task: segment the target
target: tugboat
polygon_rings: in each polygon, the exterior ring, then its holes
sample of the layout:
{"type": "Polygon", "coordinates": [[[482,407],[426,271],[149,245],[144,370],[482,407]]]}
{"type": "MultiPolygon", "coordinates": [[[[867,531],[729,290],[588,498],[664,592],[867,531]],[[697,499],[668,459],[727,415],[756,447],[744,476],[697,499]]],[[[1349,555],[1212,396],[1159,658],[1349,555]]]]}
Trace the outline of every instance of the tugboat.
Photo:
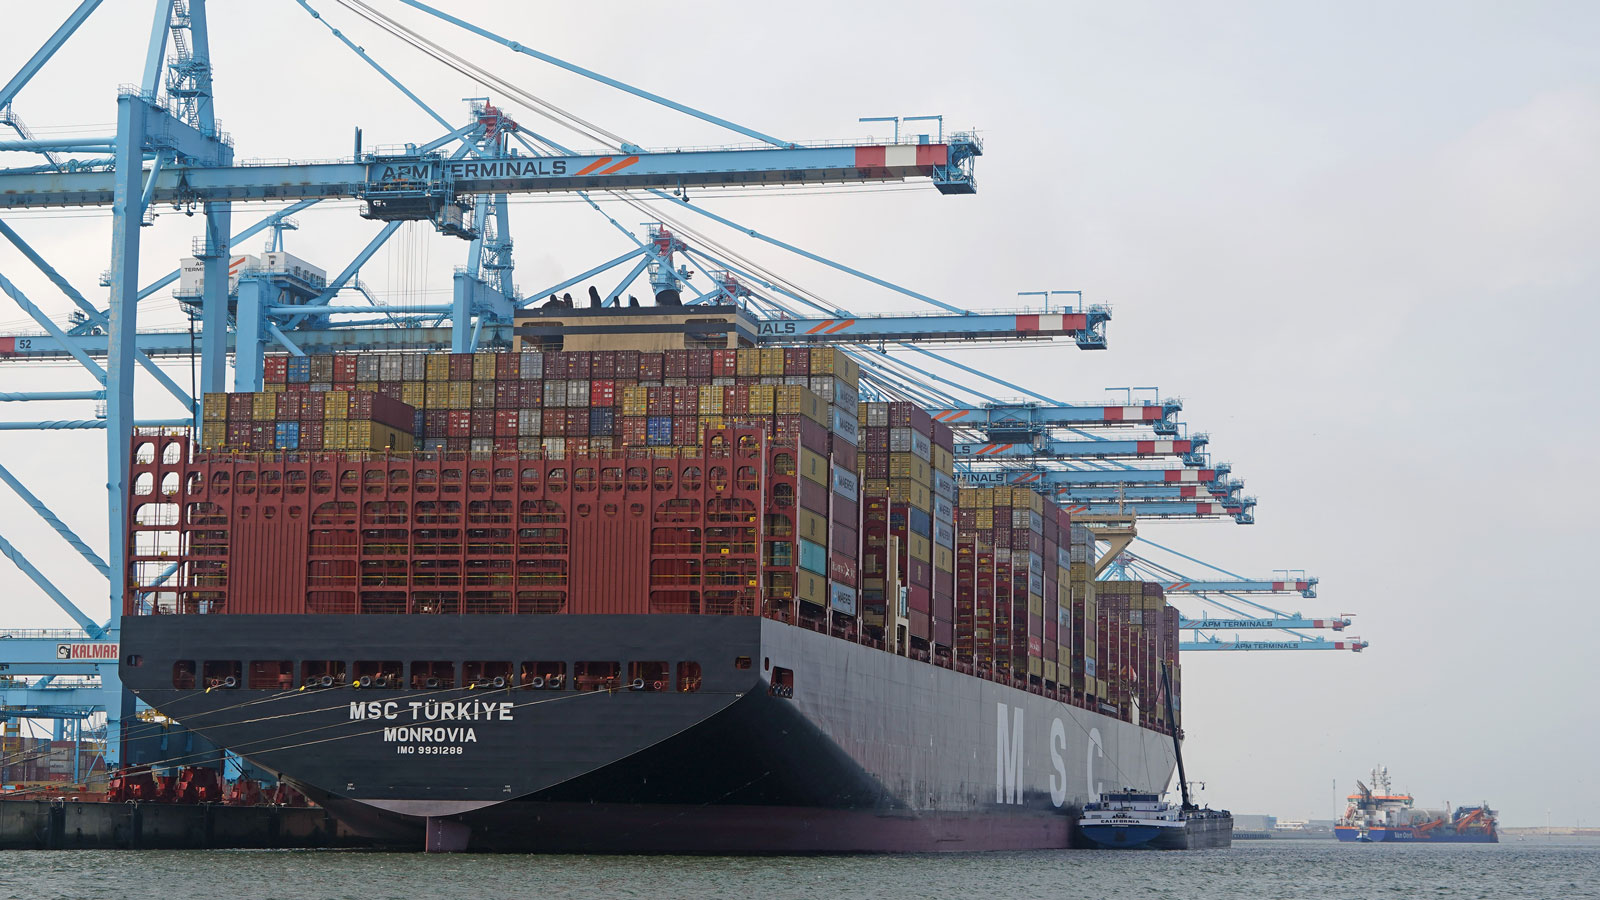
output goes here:
{"type": "MultiPolygon", "coordinates": [[[[1102,847],[1112,849],[1134,849],[1143,848],[1180,850],[1231,847],[1233,823],[1230,811],[1201,808],[1192,802],[1181,753],[1181,743],[1175,731],[1173,737],[1182,799],[1181,805],[1162,800],[1156,793],[1127,789],[1102,793],[1098,801],[1085,805],[1080,827],[1085,837],[1102,847]]],[[[1169,721],[1175,721],[1169,672],[1163,663],[1162,676],[1169,721]]]]}

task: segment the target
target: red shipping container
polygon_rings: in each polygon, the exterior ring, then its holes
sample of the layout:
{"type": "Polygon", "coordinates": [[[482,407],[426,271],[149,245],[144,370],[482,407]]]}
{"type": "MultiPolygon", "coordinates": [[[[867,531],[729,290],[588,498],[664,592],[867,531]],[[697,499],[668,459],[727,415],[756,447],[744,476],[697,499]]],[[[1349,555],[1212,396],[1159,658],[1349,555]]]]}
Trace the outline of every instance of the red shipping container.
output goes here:
{"type": "Polygon", "coordinates": [[[622,416],[621,435],[623,444],[629,446],[640,446],[647,443],[647,417],[643,416],[622,416]]]}
{"type": "Polygon", "coordinates": [[[325,417],[326,409],[326,393],[319,391],[306,393],[302,398],[302,407],[301,416],[302,420],[322,421],[325,417]]]}
{"type": "Polygon", "coordinates": [[[842,553],[834,552],[829,556],[829,578],[836,582],[854,587],[858,582],[858,566],[855,558],[842,553]]]}
{"type": "Polygon", "coordinates": [[[451,353],[449,360],[449,375],[451,381],[471,381],[473,376],[474,354],[466,353],[451,353]]]}
{"type": "Polygon", "coordinates": [[[541,418],[541,429],[544,437],[559,437],[566,435],[567,418],[563,409],[546,409],[541,418]]]}
{"type": "Polygon", "coordinates": [[[860,473],[864,478],[873,479],[888,479],[888,458],[886,454],[868,454],[860,459],[860,473]]]}
{"type": "Polygon", "coordinates": [[[713,351],[708,349],[688,350],[688,377],[709,379],[713,373],[713,351]]]}
{"type": "Polygon", "coordinates": [[[519,449],[517,437],[506,437],[502,436],[494,438],[494,448],[497,453],[517,453],[519,449]]]}
{"type": "Polygon", "coordinates": [[[846,524],[836,521],[830,526],[829,543],[830,549],[834,554],[853,559],[860,559],[860,552],[858,532],[854,524],[846,524]]]}
{"type": "Polygon", "coordinates": [[[476,438],[491,437],[495,436],[495,410],[489,409],[476,409],[469,412],[471,423],[470,436],[476,438]]]}
{"type": "Polygon", "coordinates": [[[664,352],[664,377],[684,377],[688,375],[688,350],[669,350],[664,352]]]}
{"type": "Polygon", "coordinates": [[[846,525],[852,528],[857,527],[859,520],[859,501],[850,499],[835,492],[832,497],[832,517],[835,524],[846,525]]]}
{"type": "Polygon", "coordinates": [[[429,410],[424,413],[424,432],[429,437],[443,437],[448,435],[449,410],[429,410]]]}
{"type": "Polygon", "coordinates": [[[835,438],[831,443],[833,463],[849,471],[854,472],[858,471],[858,451],[855,445],[843,439],[835,438]]]}
{"type": "Polygon", "coordinates": [[[592,354],[588,351],[569,351],[562,354],[568,359],[566,378],[571,379],[591,379],[592,365],[592,354]]]}
{"type": "Polygon", "coordinates": [[[446,448],[447,452],[456,453],[470,452],[472,439],[469,437],[452,437],[447,439],[446,448]]]}
{"type": "Polygon", "coordinates": [[[864,427],[860,429],[861,439],[859,447],[862,453],[880,455],[889,453],[889,429],[885,427],[864,427]]]}
{"type": "Polygon", "coordinates": [[[673,419],[673,441],[676,446],[691,446],[699,444],[698,418],[694,415],[675,415],[673,419]]]}
{"type": "Polygon", "coordinates": [[[674,393],[673,409],[672,416],[698,416],[698,387],[692,386],[679,386],[671,389],[674,393]]]}
{"type": "Polygon", "coordinates": [[[323,449],[325,436],[324,422],[320,420],[314,421],[307,420],[301,423],[299,431],[299,449],[309,451],[318,451],[323,449]]]}
{"type": "MultiPolygon", "coordinates": [[[[599,407],[610,407],[615,405],[616,393],[615,382],[610,379],[597,378],[590,381],[590,406],[599,407]]],[[[596,356],[600,356],[597,351],[596,356]]],[[[614,366],[614,356],[612,361],[614,366]]]]}
{"type": "Polygon", "coordinates": [[[801,376],[810,374],[810,348],[785,348],[783,352],[784,376],[801,376]]]}
{"type": "Polygon", "coordinates": [[[263,378],[265,383],[277,384],[286,382],[287,366],[287,358],[283,356],[268,356],[263,359],[263,378]]]}
{"type": "Polygon", "coordinates": [[[829,490],[822,486],[818,485],[806,478],[797,478],[800,503],[802,508],[820,515],[828,515],[829,490]]]}
{"type": "Polygon", "coordinates": [[[932,444],[946,449],[953,449],[953,429],[948,425],[942,422],[933,422],[932,444]]]}
{"type": "Polygon", "coordinates": [[[737,384],[728,388],[729,392],[725,394],[724,405],[724,414],[738,416],[748,415],[750,411],[750,384],[737,384]]]}
{"type": "Polygon", "coordinates": [[[333,361],[333,384],[354,384],[356,380],[357,362],[356,356],[352,354],[336,354],[333,361]]]}
{"type": "Polygon", "coordinates": [[[547,380],[565,380],[569,378],[570,360],[571,354],[559,351],[550,351],[545,353],[544,360],[543,378],[547,380]]]}
{"type": "Polygon", "coordinates": [[[630,379],[637,380],[639,376],[639,362],[640,352],[636,350],[614,350],[615,356],[614,377],[620,379],[630,379]]]}
{"type": "Polygon", "coordinates": [[[947,647],[953,646],[955,629],[952,617],[947,617],[934,612],[932,640],[936,645],[947,647]]]}
{"type": "Polygon", "coordinates": [[[784,444],[793,444],[799,441],[801,434],[801,423],[808,420],[799,414],[773,415],[771,434],[774,439],[784,444]]]}
{"type": "Polygon", "coordinates": [[[912,585],[908,589],[908,605],[911,610],[918,611],[926,614],[931,613],[931,592],[926,588],[912,585]]]}
{"type": "Polygon", "coordinates": [[[252,423],[247,421],[238,421],[228,422],[226,428],[226,443],[230,446],[245,449],[249,448],[252,423]]]}
{"type": "Polygon", "coordinates": [[[643,381],[660,381],[663,377],[664,361],[662,352],[639,352],[639,371],[638,378],[643,381]]]}
{"type": "Polygon", "coordinates": [[[380,382],[378,386],[378,393],[388,398],[398,401],[402,400],[403,394],[403,386],[401,382],[380,382]]]}
{"type": "Polygon", "coordinates": [[[495,364],[495,376],[497,381],[510,380],[520,379],[520,369],[521,359],[519,355],[512,353],[503,353],[497,356],[495,364]]]}
{"type": "Polygon", "coordinates": [[[912,637],[927,641],[932,639],[932,625],[930,615],[923,611],[911,610],[909,617],[909,632],[912,637]]]}
{"type": "Polygon", "coordinates": [[[909,584],[927,589],[931,592],[932,577],[932,568],[929,562],[907,557],[906,579],[909,584]]]}
{"type": "MultiPolygon", "coordinates": [[[[521,382],[514,380],[497,380],[494,386],[495,402],[495,408],[503,410],[520,408],[522,389],[521,382]]],[[[501,361],[497,359],[497,365],[501,361]]]]}
{"type": "Polygon", "coordinates": [[[447,423],[445,433],[447,437],[470,438],[472,429],[471,412],[466,410],[449,410],[447,414],[447,423]]]}
{"type": "Polygon", "coordinates": [[[594,351],[590,358],[590,377],[598,379],[612,379],[616,377],[617,369],[617,351],[594,351]]]}
{"type": "Polygon", "coordinates": [[[590,420],[588,408],[566,409],[567,426],[566,435],[570,437],[587,437],[590,432],[590,420]]]}
{"type": "Polygon", "coordinates": [[[711,376],[716,377],[732,377],[737,375],[737,351],[732,349],[719,349],[711,351],[712,361],[711,376]]]}
{"type": "Polygon", "coordinates": [[[503,409],[494,411],[494,437],[516,437],[519,433],[519,411],[515,409],[503,409]]]}
{"type": "Polygon", "coordinates": [[[279,395],[277,403],[277,420],[284,422],[298,421],[302,416],[304,401],[304,394],[293,394],[285,392],[279,395]]]}
{"type": "Polygon", "coordinates": [[[801,417],[800,423],[800,446],[826,456],[829,451],[830,435],[827,428],[806,417],[801,417]]]}

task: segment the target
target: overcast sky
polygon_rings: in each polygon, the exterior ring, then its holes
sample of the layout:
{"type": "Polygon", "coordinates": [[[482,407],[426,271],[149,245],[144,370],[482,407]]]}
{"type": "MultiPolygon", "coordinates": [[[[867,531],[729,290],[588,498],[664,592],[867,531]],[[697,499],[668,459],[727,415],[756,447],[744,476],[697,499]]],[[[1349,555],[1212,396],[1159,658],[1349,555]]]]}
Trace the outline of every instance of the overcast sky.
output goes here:
{"type": "MultiPolygon", "coordinates": [[[[966,308],[1016,306],[1016,291],[1074,289],[1115,309],[1106,353],[1058,347],[959,352],[959,358],[1069,401],[1100,401],[1107,386],[1154,385],[1184,400],[1184,418],[1260,499],[1256,524],[1141,525],[1151,538],[1246,575],[1298,567],[1322,578],[1320,599],[1278,603],[1311,616],[1353,612],[1366,653],[1193,653],[1183,659],[1189,768],[1212,804],[1288,817],[1328,817],[1356,779],[1380,763],[1424,805],[1489,801],[1507,824],[1596,823],[1595,602],[1572,568],[1594,551],[1597,495],[1593,474],[1597,245],[1600,234],[1600,11],[1586,3],[808,3],[802,7],[723,2],[672,8],[633,2],[561,6],[452,2],[459,14],[531,46],[793,141],[889,135],[858,116],[938,114],[983,136],[975,197],[943,197],[929,186],[755,198],[696,191],[695,204],[966,308]]],[[[242,157],[318,159],[349,155],[356,125],[369,146],[427,141],[441,131],[292,1],[211,4],[217,111],[242,157]]],[[[111,133],[116,85],[139,80],[151,2],[111,0],[16,100],[15,111],[42,136],[111,133]]],[[[388,0],[373,1],[516,85],[650,148],[745,140],[439,25],[388,0]]],[[[0,459],[104,551],[103,439],[97,435],[0,432],[0,459]]],[[[517,281],[529,293],[624,251],[623,239],[588,208],[554,197],[514,205],[517,281]]],[[[374,291],[395,302],[443,302],[466,244],[410,225],[361,272],[374,291]]],[[[12,213],[5,218],[93,298],[110,253],[106,214],[12,213]]],[[[448,118],[465,122],[462,99],[488,93],[357,20],[333,0],[310,2],[448,118]]],[[[0,497],[0,531],[90,608],[104,613],[105,583],[7,493],[0,497]]],[[[290,250],[334,272],[377,230],[347,201],[304,212],[290,250]]],[[[713,234],[807,287],[857,311],[907,308],[900,298],[725,232],[713,234]]],[[[144,232],[143,281],[174,268],[202,222],[168,211],[144,232]]],[[[8,9],[5,78],[65,15],[66,3],[8,9]]],[[[8,627],[71,623],[18,573],[0,613],[8,627]]],[[[0,270],[59,319],[69,306],[9,245],[0,247],[0,270]]],[[[89,386],[74,368],[5,365],[2,389],[89,386]]],[[[84,406],[7,411],[11,418],[88,418],[84,406]]],[[[140,313],[151,326],[183,321],[165,296],[140,313]]],[[[141,415],[177,415],[173,403],[141,386],[141,415]]],[[[0,332],[34,329],[9,305],[0,332]]],[[[632,228],[643,216],[620,206],[607,211],[632,228]]],[[[237,208],[236,226],[272,207],[237,208]]],[[[541,130],[539,119],[509,103],[511,114],[541,130]]],[[[557,131],[575,149],[594,143],[557,131]]]]}

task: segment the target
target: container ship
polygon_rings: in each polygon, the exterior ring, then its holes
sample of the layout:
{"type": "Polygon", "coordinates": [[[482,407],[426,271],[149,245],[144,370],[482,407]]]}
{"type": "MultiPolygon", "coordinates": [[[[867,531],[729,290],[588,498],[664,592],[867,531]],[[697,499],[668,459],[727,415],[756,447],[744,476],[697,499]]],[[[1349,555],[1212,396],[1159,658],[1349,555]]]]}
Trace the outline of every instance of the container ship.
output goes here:
{"type": "MultiPolygon", "coordinates": [[[[515,344],[492,353],[378,352],[267,358],[261,392],[205,395],[201,431],[138,431],[131,447],[129,581],[121,678],[143,702],[287,781],[366,836],[433,850],[617,853],[925,852],[1069,847],[1083,804],[1116,787],[1161,792],[1171,779],[1179,720],[1178,617],[1157,584],[1093,580],[1093,533],[1031,489],[957,486],[951,428],[910,402],[863,401],[857,362],[832,346],[756,347],[758,323],[737,306],[674,306],[580,309],[550,305],[518,315],[515,344]],[[1161,663],[1172,669],[1172,714],[1156,696],[1161,663]]],[[[182,765],[186,750],[147,734],[130,737],[124,758],[132,764],[182,765]]]]}
{"type": "Polygon", "coordinates": [[[1333,830],[1338,840],[1348,842],[1498,843],[1496,812],[1485,804],[1433,810],[1415,808],[1413,796],[1393,793],[1387,769],[1380,767],[1372,771],[1372,788],[1357,781],[1357,792],[1348,796],[1349,806],[1333,830]]]}

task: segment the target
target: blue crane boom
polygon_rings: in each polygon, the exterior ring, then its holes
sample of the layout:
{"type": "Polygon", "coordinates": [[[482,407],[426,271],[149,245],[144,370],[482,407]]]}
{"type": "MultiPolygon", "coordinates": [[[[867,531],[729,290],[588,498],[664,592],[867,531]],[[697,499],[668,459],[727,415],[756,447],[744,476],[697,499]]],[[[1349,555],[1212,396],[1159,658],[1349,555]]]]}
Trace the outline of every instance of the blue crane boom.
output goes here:
{"type": "Polygon", "coordinates": [[[1231,466],[1225,462],[1210,468],[1167,469],[1114,468],[1102,469],[1051,470],[1042,468],[974,469],[958,470],[956,478],[963,483],[974,486],[1034,484],[1062,486],[1135,484],[1144,485],[1193,485],[1213,483],[1221,480],[1231,472],[1231,466]]]}
{"type": "Polygon", "coordinates": [[[1180,580],[1162,584],[1166,593],[1203,594],[1215,592],[1236,593],[1298,593],[1309,600],[1317,597],[1316,587],[1320,580],[1315,577],[1294,580],[1198,580],[1194,581],[1180,580]]]}
{"type": "MultiPolygon", "coordinates": [[[[1200,449],[1209,443],[1209,436],[1196,434],[1184,439],[1156,438],[1109,438],[1105,439],[1020,441],[1016,442],[967,442],[955,444],[954,452],[957,457],[972,460],[1032,458],[1036,457],[1089,458],[1185,457],[1197,455],[1200,449]]],[[[1049,409],[1053,415],[1059,409],[1064,424],[1080,427],[1106,422],[1091,419],[1094,407],[1055,407],[1049,409]]]]}
{"type": "Polygon", "coordinates": [[[1179,643],[1180,652],[1213,651],[1312,650],[1349,650],[1359,653],[1371,644],[1359,638],[1332,641],[1319,637],[1280,641],[1245,640],[1240,638],[1226,639],[1207,637],[1179,643]]]}
{"type": "Polygon", "coordinates": [[[1002,403],[929,410],[934,420],[954,427],[984,430],[992,434],[997,431],[1021,434],[1036,434],[1051,426],[1088,424],[1148,425],[1160,431],[1160,426],[1176,424],[1174,418],[1182,409],[1181,401],[1166,400],[1158,403],[1122,406],[1110,406],[1102,404],[1056,405],[1032,402],[1022,403],[1002,403]]]}
{"type": "MultiPolygon", "coordinates": [[[[362,199],[369,204],[364,216],[386,220],[436,219],[465,196],[496,194],[835,183],[856,184],[931,177],[941,190],[971,179],[961,165],[983,151],[976,137],[954,135],[947,144],[834,146],[724,149],[483,159],[450,159],[438,153],[369,156],[362,161],[271,165],[165,165],[146,188],[147,203],[184,204],[199,202],[329,199],[362,199]]],[[[102,171],[0,173],[0,209],[111,206],[115,195],[115,173],[102,171]]],[[[168,116],[156,106],[145,112],[182,137],[176,152],[185,157],[214,158],[219,141],[168,116]]]]}
{"type": "Polygon", "coordinates": [[[1349,617],[1310,618],[1294,615],[1241,619],[1224,617],[1192,619],[1180,616],[1179,629],[1213,630],[1231,628],[1262,629],[1285,629],[1290,628],[1343,630],[1353,624],[1349,617]]]}

